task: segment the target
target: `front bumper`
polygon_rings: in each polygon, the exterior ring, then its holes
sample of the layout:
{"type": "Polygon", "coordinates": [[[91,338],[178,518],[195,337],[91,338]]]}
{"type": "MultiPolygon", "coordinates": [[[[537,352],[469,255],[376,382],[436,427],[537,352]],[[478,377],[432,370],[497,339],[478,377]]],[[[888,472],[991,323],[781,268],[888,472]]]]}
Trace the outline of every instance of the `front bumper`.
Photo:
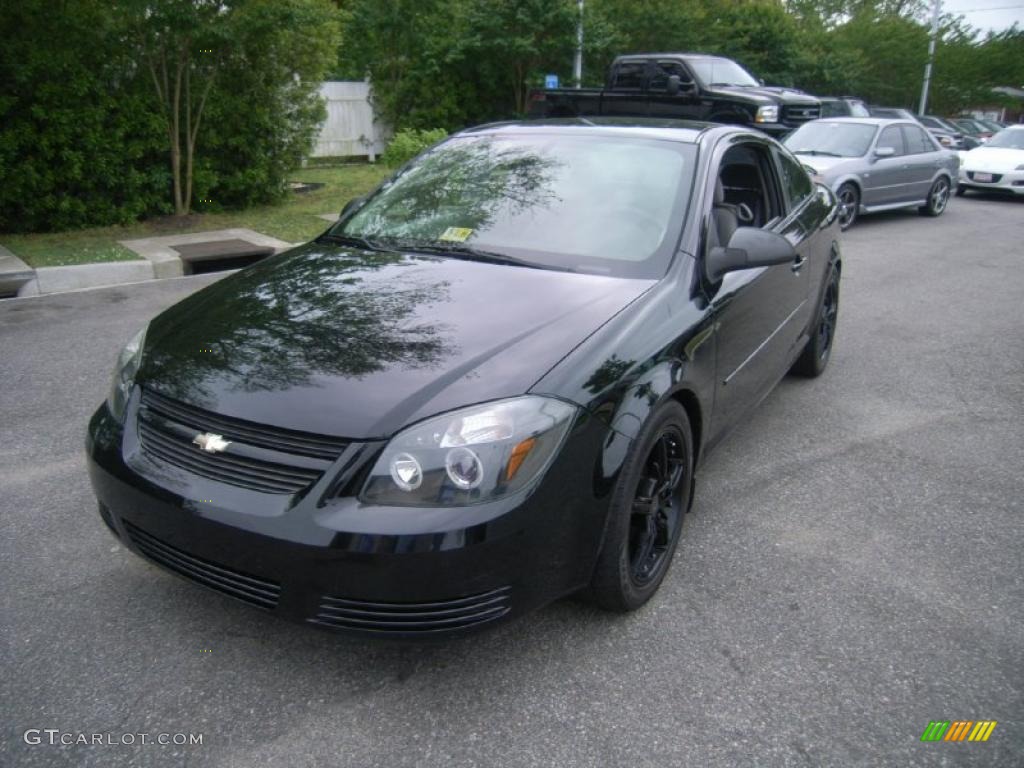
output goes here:
{"type": "Polygon", "coordinates": [[[1002,173],[983,171],[978,171],[961,167],[959,173],[958,184],[962,187],[977,190],[983,190],[1024,195],[1024,171],[1013,171],[1002,173]],[[988,173],[993,181],[979,181],[976,176],[980,173],[988,173]]]}
{"type": "MultiPolygon", "coordinates": [[[[127,548],[173,573],[289,619],[356,634],[412,639],[467,633],[526,612],[587,585],[602,538],[612,482],[596,473],[608,428],[582,413],[545,476],[536,485],[506,499],[467,507],[439,509],[368,507],[352,497],[324,499],[324,491],[339,485],[327,476],[303,494],[294,496],[267,494],[161,469],[140,453],[130,414],[123,429],[102,405],[92,419],[87,440],[88,468],[102,518],[127,548]]],[[[377,457],[381,443],[339,458],[339,471],[356,478],[377,457]]]]}

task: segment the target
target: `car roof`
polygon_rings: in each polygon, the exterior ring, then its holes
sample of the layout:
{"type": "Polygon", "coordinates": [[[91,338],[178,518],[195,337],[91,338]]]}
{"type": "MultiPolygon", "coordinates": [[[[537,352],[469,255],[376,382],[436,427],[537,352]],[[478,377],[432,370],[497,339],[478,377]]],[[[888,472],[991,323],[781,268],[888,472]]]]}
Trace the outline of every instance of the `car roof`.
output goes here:
{"type": "Polygon", "coordinates": [[[743,131],[742,126],[731,126],[693,121],[650,118],[579,117],[575,118],[556,118],[500,122],[468,128],[458,132],[456,136],[479,135],[523,135],[554,134],[571,135],[583,132],[626,137],[660,139],[695,144],[711,131],[729,128],[735,131],[743,131]]]}
{"type": "Polygon", "coordinates": [[[660,52],[624,54],[616,57],[617,60],[634,59],[640,59],[656,57],[665,58],[677,57],[700,58],[712,58],[725,59],[728,57],[715,54],[700,52],[677,52],[660,52]]]}
{"type": "Polygon", "coordinates": [[[887,126],[893,124],[901,124],[912,125],[920,127],[917,122],[908,118],[857,117],[851,116],[841,116],[837,117],[830,117],[820,118],[812,122],[835,122],[870,125],[875,126],[887,126]]]}

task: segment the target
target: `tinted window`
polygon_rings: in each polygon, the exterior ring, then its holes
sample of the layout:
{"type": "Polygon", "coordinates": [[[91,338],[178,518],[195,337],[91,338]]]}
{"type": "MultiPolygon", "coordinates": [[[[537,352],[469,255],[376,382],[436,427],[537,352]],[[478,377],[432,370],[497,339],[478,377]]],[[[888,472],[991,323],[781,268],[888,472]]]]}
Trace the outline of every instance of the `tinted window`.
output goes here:
{"type": "Polygon", "coordinates": [[[923,125],[930,128],[943,128],[939,121],[933,118],[925,116],[918,117],[918,121],[923,125]]]}
{"type": "Polygon", "coordinates": [[[813,183],[801,164],[794,160],[786,154],[779,152],[777,156],[780,162],[781,181],[789,199],[791,208],[795,208],[804,200],[812,194],[813,188],[813,183]]]}
{"type": "Polygon", "coordinates": [[[668,80],[671,75],[675,75],[679,76],[680,82],[683,84],[692,82],[692,78],[681,64],[677,62],[666,61],[662,61],[654,64],[648,86],[650,90],[658,90],[662,91],[666,89],[668,80]]]}
{"type": "Polygon", "coordinates": [[[694,171],[694,146],[680,143],[606,136],[570,136],[539,133],[525,136],[469,136],[453,138],[424,155],[383,186],[359,211],[330,230],[333,234],[363,237],[383,247],[416,252],[416,247],[467,247],[513,256],[534,263],[564,269],[634,277],[660,277],[669,263],[677,240],[694,171]]]}
{"type": "Polygon", "coordinates": [[[926,132],[922,129],[916,126],[911,126],[902,126],[903,136],[906,149],[906,154],[917,154],[935,151],[935,148],[926,132]]]}
{"type": "Polygon", "coordinates": [[[613,87],[618,88],[636,89],[638,90],[643,88],[645,80],[645,62],[624,62],[617,67],[613,87]]]}
{"type": "Polygon", "coordinates": [[[900,126],[889,126],[883,130],[877,142],[876,149],[886,147],[892,147],[895,151],[895,155],[900,155],[904,154],[904,144],[901,133],[900,126]]]}

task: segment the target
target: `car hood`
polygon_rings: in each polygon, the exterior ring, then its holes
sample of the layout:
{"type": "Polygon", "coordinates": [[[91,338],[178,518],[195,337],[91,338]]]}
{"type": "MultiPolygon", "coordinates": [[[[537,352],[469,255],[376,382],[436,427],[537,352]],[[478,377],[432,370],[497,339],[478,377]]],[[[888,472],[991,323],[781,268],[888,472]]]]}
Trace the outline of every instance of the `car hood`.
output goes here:
{"type": "Polygon", "coordinates": [[[656,282],[554,271],[393,252],[364,251],[311,243],[221,280],[165,311],[151,323],[137,381],[143,386],[186,403],[232,417],[292,429],[353,438],[387,437],[411,421],[467,404],[522,394],[571,350],[656,282]]]}
{"type": "Polygon", "coordinates": [[[810,167],[823,176],[830,176],[834,174],[842,172],[847,169],[863,164],[863,158],[834,157],[818,155],[798,154],[796,155],[800,162],[810,167]]]}
{"type": "Polygon", "coordinates": [[[1003,173],[1014,170],[1018,165],[1024,164],[1024,150],[1009,148],[1004,148],[981,146],[961,154],[962,166],[967,170],[993,171],[1003,173]]]}
{"type": "Polygon", "coordinates": [[[820,104],[817,99],[803,92],[786,88],[765,86],[757,87],[735,86],[712,86],[706,90],[746,99],[759,104],[807,105],[812,106],[820,104]]]}

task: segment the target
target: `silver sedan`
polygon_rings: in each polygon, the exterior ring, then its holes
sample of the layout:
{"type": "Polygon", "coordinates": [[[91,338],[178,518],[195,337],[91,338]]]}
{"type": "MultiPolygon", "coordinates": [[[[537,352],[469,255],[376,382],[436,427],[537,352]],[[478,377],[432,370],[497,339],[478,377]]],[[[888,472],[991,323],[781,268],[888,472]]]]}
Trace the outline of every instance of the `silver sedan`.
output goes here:
{"type": "Polygon", "coordinates": [[[784,143],[812,171],[816,178],[834,191],[840,202],[839,218],[842,229],[848,229],[861,214],[914,206],[924,215],[939,216],[945,209],[958,175],[959,159],[956,153],[945,149],[920,125],[911,120],[871,118],[832,118],[807,122],[784,139],[784,143]]]}

